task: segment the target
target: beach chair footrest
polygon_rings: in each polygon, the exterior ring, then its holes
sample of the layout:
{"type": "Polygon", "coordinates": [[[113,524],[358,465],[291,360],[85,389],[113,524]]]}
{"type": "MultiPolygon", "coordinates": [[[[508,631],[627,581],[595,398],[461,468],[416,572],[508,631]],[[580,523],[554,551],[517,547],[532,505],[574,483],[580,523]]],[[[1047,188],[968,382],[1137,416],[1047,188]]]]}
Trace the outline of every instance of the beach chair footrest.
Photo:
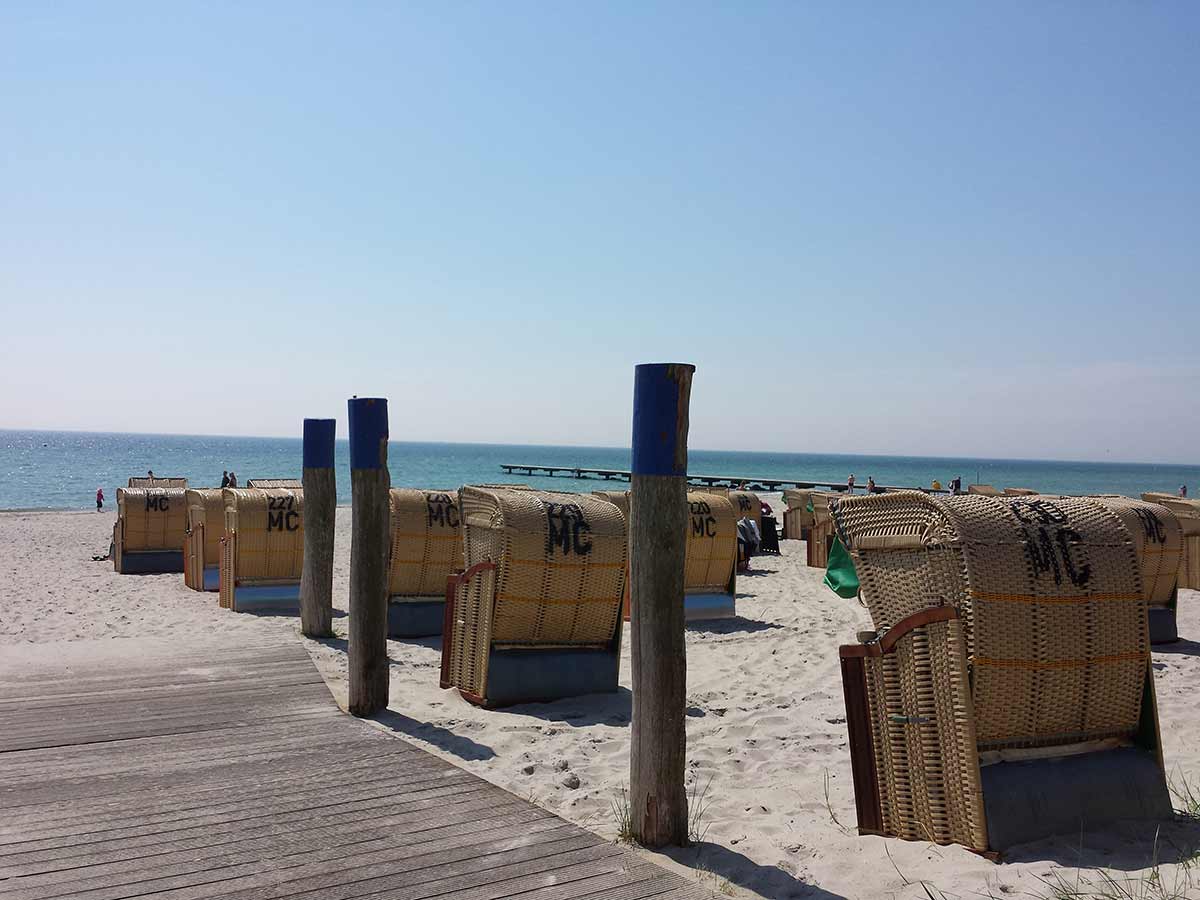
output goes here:
{"type": "Polygon", "coordinates": [[[388,607],[388,638],[430,637],[443,634],[445,602],[442,598],[429,598],[412,598],[390,599],[388,607]]]}
{"type": "Polygon", "coordinates": [[[1170,820],[1174,812],[1165,779],[1154,752],[1138,748],[1120,748],[1068,757],[996,763],[980,768],[990,848],[1002,851],[1015,844],[1030,842],[1054,835],[1079,835],[1081,829],[1096,830],[1113,821],[1133,819],[1170,820]]]}
{"type": "Polygon", "coordinates": [[[182,550],[159,550],[137,551],[122,550],[120,574],[149,574],[182,573],[184,569],[184,562],[182,550]]]}

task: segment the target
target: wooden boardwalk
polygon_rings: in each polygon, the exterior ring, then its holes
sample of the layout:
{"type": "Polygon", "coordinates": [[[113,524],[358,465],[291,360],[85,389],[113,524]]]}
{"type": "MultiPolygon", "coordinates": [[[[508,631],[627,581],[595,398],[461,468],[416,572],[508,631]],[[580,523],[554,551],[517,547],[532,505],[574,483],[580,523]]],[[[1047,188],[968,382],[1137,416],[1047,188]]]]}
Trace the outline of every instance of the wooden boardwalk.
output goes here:
{"type": "Polygon", "coordinates": [[[267,900],[275,898],[410,900],[453,896],[455,900],[600,898],[672,900],[712,896],[698,886],[502,790],[338,709],[305,650],[294,642],[206,650],[185,645],[116,657],[117,640],[102,652],[73,643],[57,646],[54,665],[30,668],[17,659],[0,660],[0,895],[4,900],[153,898],[267,900]]]}

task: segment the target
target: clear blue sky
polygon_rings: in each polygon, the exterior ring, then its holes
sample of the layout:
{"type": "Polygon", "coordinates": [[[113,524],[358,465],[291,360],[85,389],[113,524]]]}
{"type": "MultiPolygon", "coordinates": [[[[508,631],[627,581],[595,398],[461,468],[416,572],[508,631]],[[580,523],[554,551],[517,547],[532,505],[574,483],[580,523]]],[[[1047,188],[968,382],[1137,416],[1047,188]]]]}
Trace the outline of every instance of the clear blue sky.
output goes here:
{"type": "Polygon", "coordinates": [[[349,394],[389,396],[394,438],[620,445],[628,441],[634,363],[694,361],[693,447],[1196,462],[1200,437],[1200,3],[809,3],[23,4],[0,6],[0,427],[295,435],[303,415],[343,415],[349,394]]]}

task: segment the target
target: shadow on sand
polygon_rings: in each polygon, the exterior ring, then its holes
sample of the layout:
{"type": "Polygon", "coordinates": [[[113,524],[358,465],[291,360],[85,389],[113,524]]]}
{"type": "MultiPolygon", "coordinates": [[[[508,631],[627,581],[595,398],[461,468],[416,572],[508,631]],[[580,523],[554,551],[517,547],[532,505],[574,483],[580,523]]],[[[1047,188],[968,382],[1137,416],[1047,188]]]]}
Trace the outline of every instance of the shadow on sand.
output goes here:
{"type": "MultiPolygon", "coordinates": [[[[699,621],[687,623],[687,630],[705,632],[713,634],[753,633],[784,627],[776,623],[749,619],[740,616],[734,616],[730,618],[707,621],[699,621]]],[[[738,594],[738,599],[754,596],[738,594]]]]}
{"type": "Polygon", "coordinates": [[[1153,645],[1151,649],[1153,654],[1174,654],[1183,655],[1200,656],[1200,643],[1186,639],[1181,639],[1172,643],[1158,644],[1153,645]]]}
{"type": "Polygon", "coordinates": [[[1062,866],[1086,869],[1101,868],[1129,872],[1150,868],[1157,863],[1163,865],[1181,863],[1193,859],[1200,850],[1200,820],[1178,815],[1174,820],[1160,822],[1148,820],[1120,822],[1109,825],[1102,831],[1082,831],[1072,836],[1056,836],[1039,841],[1012,847],[1004,852],[1002,859],[1004,863],[1050,861],[1062,866]]]}
{"type": "Polygon", "coordinates": [[[388,709],[372,717],[372,720],[399,734],[419,739],[467,761],[483,761],[495,758],[497,753],[491,748],[442,727],[418,721],[395,711],[388,709]]]}
{"type": "MultiPolygon", "coordinates": [[[[774,898],[805,898],[809,900],[847,900],[843,895],[836,894],[798,879],[783,869],[775,866],[764,866],[729,848],[711,842],[700,842],[689,848],[666,848],[662,852],[676,862],[702,872],[711,872],[716,878],[728,880],[731,884],[752,890],[757,895],[774,898]]],[[[720,893],[719,885],[711,885],[712,889],[720,893]]]]}

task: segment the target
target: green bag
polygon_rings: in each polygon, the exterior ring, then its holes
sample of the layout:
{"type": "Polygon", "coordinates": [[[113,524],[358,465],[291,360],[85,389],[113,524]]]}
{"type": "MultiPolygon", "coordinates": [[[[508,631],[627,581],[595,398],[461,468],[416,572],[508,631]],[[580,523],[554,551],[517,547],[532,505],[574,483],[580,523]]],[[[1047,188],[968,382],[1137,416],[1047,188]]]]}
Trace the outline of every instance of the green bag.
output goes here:
{"type": "Polygon", "coordinates": [[[828,557],[827,572],[823,583],[845,600],[857,597],[860,585],[853,561],[839,539],[835,535],[828,557]]]}

